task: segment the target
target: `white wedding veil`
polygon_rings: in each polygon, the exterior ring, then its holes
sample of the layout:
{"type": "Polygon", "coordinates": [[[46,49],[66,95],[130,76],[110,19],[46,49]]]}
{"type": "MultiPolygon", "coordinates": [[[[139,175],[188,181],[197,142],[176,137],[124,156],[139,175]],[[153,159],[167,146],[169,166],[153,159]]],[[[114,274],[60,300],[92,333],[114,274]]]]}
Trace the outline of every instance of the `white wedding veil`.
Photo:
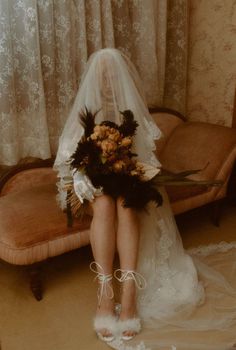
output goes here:
{"type": "Polygon", "coordinates": [[[83,134],[83,129],[80,123],[79,117],[79,113],[86,108],[93,113],[98,112],[95,121],[98,123],[105,120],[109,120],[119,124],[122,120],[122,116],[120,112],[129,109],[133,112],[135,119],[139,124],[135,138],[134,151],[139,155],[139,159],[155,166],[160,165],[153,152],[155,149],[155,144],[154,140],[160,138],[161,132],[154,122],[147,108],[141,82],[134,66],[130,61],[127,56],[116,49],[107,48],[98,51],[91,55],[88,61],[82,77],[78,93],[75,99],[73,107],[67,120],[63,131],[59,141],[59,146],[55,162],[54,167],[59,173],[59,178],[69,174],[69,166],[67,162],[75,150],[78,142],[83,134]]]}
{"type": "MultiPolygon", "coordinates": [[[[233,249],[226,255],[220,253],[211,255],[211,250],[205,257],[201,258],[201,253],[190,256],[183,248],[181,239],[164,189],[160,189],[164,198],[163,205],[158,208],[151,204],[148,213],[144,212],[140,214],[140,247],[138,269],[147,280],[147,288],[138,295],[137,307],[144,324],[142,332],[126,345],[118,339],[108,345],[118,350],[141,350],[148,349],[169,350],[173,349],[200,350],[228,350],[233,343],[236,320],[236,282],[233,287],[226,281],[231,280],[236,271],[236,255],[233,249]],[[211,333],[214,339],[208,338],[211,333]],[[140,343],[143,339],[146,345],[140,343]],[[229,269],[231,274],[227,276],[229,269]]],[[[146,104],[141,81],[133,65],[125,55],[116,49],[102,49],[91,55],[86,66],[75,101],[59,141],[59,146],[54,166],[60,178],[70,175],[70,166],[68,162],[84,132],[79,119],[79,113],[86,108],[93,113],[98,112],[95,121],[99,123],[105,120],[109,120],[119,124],[123,120],[120,111],[130,109],[139,125],[135,137],[134,150],[138,155],[139,160],[155,166],[161,166],[154,154],[155,140],[161,137],[161,133],[150,115],[146,104]]]]}

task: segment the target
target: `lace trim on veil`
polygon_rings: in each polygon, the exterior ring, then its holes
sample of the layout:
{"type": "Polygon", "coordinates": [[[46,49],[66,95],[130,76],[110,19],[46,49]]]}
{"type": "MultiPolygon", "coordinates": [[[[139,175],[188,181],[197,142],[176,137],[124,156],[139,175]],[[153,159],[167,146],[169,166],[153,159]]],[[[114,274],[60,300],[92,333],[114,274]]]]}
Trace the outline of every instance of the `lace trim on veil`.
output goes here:
{"type": "Polygon", "coordinates": [[[161,131],[153,121],[149,121],[145,119],[144,121],[147,132],[145,136],[144,143],[145,143],[147,156],[146,162],[154,166],[159,167],[162,165],[156,157],[154,153],[156,149],[155,140],[157,140],[161,138],[162,137],[162,133],[161,131]]]}
{"type": "Polygon", "coordinates": [[[223,241],[222,241],[219,243],[206,245],[202,245],[194,248],[191,248],[187,249],[187,252],[192,255],[202,256],[206,256],[210,255],[214,253],[222,253],[227,252],[232,249],[236,248],[236,241],[230,242],[230,243],[223,241]]]}

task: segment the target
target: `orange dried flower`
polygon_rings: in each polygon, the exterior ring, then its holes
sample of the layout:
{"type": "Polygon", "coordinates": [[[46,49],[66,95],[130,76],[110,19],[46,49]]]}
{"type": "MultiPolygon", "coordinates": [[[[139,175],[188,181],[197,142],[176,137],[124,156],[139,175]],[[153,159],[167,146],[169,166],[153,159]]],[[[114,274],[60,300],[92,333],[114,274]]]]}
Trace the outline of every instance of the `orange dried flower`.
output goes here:
{"type": "Polygon", "coordinates": [[[125,169],[126,165],[124,161],[122,160],[117,160],[113,165],[113,169],[115,172],[119,172],[125,169]]]}
{"type": "Polygon", "coordinates": [[[97,132],[93,132],[95,133],[91,134],[90,138],[93,140],[97,140],[99,137],[99,133],[97,132]]]}
{"type": "Polygon", "coordinates": [[[97,135],[97,138],[104,139],[106,137],[107,127],[104,125],[96,125],[94,128],[94,132],[91,136],[91,137],[93,140],[92,135],[96,134],[94,135],[97,135]]]}
{"type": "Polygon", "coordinates": [[[130,173],[132,176],[137,175],[139,176],[144,174],[144,171],[143,166],[135,161],[133,163],[134,168],[130,171],[130,173]]]}
{"type": "Polygon", "coordinates": [[[117,147],[117,144],[111,140],[107,139],[106,139],[101,142],[101,148],[103,152],[103,153],[108,154],[116,151],[117,147]]]}
{"type": "Polygon", "coordinates": [[[127,147],[131,146],[132,142],[132,141],[131,137],[124,137],[121,141],[121,146],[123,147],[127,147]]]}
{"type": "Polygon", "coordinates": [[[118,142],[121,137],[121,136],[118,130],[112,129],[110,129],[115,131],[111,133],[108,135],[108,137],[109,139],[115,142],[118,142]]]}
{"type": "Polygon", "coordinates": [[[99,133],[100,131],[101,126],[100,125],[96,125],[94,128],[94,132],[99,133]]]}

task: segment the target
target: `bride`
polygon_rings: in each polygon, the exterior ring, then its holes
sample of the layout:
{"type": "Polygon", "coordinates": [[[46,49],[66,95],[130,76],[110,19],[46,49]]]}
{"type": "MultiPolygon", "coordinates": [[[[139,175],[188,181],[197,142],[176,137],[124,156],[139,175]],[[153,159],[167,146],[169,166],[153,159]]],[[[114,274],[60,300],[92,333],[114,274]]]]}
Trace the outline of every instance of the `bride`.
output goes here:
{"type": "MultiPolygon", "coordinates": [[[[155,155],[155,141],[161,137],[161,133],[148,111],[140,79],[134,67],[128,58],[117,49],[102,49],[91,55],[81,81],[80,88],[60,139],[58,151],[54,167],[58,172],[59,201],[62,208],[66,208],[66,193],[64,189],[69,178],[73,180],[74,190],[81,202],[89,200],[93,215],[90,231],[90,239],[94,260],[91,264],[91,269],[96,273],[99,285],[97,310],[94,321],[94,328],[99,338],[107,342],[111,347],[119,349],[147,349],[146,346],[150,346],[154,349],[170,349],[171,346],[180,349],[228,349],[234,343],[233,332],[236,316],[236,293],[220,272],[214,269],[199,259],[186,253],[183,247],[164,188],[160,189],[163,199],[163,205],[159,207],[150,202],[147,211],[137,212],[134,208],[124,208],[121,198],[113,198],[103,193],[102,188],[95,188],[87,175],[70,168],[69,160],[84,132],[78,114],[86,108],[93,113],[97,112],[96,123],[107,120],[120,124],[122,120],[120,111],[131,110],[138,124],[133,147],[133,151],[138,154],[138,160],[156,167],[162,167],[155,155]],[[113,287],[114,278],[121,282],[122,290],[119,311],[115,306],[113,287]],[[222,335],[222,340],[215,337],[213,345],[206,336],[206,331],[216,331],[222,335]],[[113,271],[113,265],[116,250],[119,256],[120,269],[113,271]],[[142,323],[143,330],[138,336],[142,323]],[[226,336],[222,333],[225,328],[226,336]]],[[[218,257],[216,264],[222,261],[218,257]]]]}

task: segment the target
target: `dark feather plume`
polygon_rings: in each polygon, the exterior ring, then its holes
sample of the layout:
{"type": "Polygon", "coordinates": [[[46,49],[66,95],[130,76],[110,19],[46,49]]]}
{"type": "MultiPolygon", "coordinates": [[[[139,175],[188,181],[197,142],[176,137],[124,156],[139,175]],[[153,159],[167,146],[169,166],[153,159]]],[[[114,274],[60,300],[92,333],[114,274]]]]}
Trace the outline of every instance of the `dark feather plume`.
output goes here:
{"type": "Polygon", "coordinates": [[[120,133],[125,137],[126,136],[133,136],[135,133],[138,126],[138,123],[134,120],[134,116],[131,110],[126,110],[122,112],[120,112],[123,116],[123,121],[119,128],[120,133]]]}
{"type": "Polygon", "coordinates": [[[102,186],[104,193],[109,195],[115,199],[119,197],[123,198],[123,206],[133,208],[140,210],[144,209],[151,200],[158,206],[162,205],[163,200],[160,193],[155,185],[152,180],[144,181],[140,180],[138,176],[133,176],[126,174],[102,174],[97,173],[96,175],[90,173],[90,178],[94,186],[97,187],[102,186]]]}
{"type": "Polygon", "coordinates": [[[119,130],[119,129],[118,125],[113,122],[109,121],[104,121],[99,125],[104,125],[109,127],[112,128],[119,130]]]}
{"type": "Polygon", "coordinates": [[[74,153],[72,155],[70,159],[71,168],[74,169],[80,169],[85,167],[86,165],[84,161],[87,157],[87,165],[90,164],[97,164],[99,161],[99,157],[97,151],[97,149],[92,140],[88,140],[84,138],[78,144],[76,149],[74,153]]]}
{"type": "Polygon", "coordinates": [[[85,107],[85,111],[81,111],[79,114],[80,119],[81,123],[81,124],[84,128],[85,132],[84,136],[87,138],[88,137],[93,133],[93,130],[95,126],[95,117],[97,113],[97,112],[93,114],[85,107]]]}

